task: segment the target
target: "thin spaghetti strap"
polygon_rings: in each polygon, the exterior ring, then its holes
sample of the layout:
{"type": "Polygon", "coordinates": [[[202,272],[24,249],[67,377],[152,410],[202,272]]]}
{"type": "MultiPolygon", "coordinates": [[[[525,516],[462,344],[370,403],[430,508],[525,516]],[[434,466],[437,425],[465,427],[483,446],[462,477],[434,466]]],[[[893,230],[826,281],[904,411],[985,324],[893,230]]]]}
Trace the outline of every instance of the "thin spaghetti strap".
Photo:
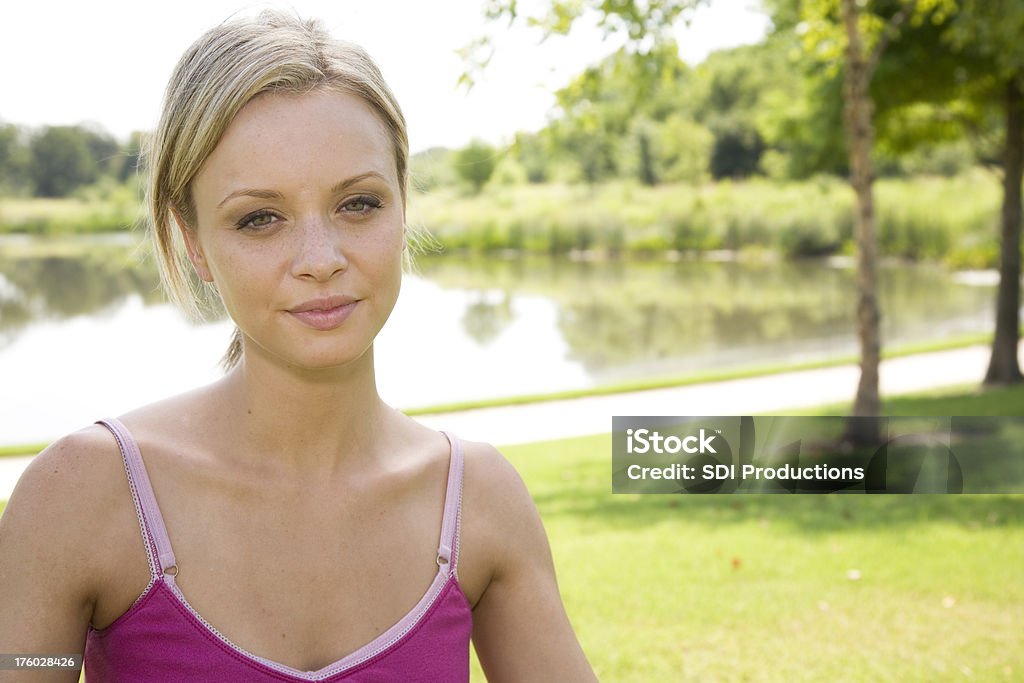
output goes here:
{"type": "Polygon", "coordinates": [[[442,432],[450,442],[450,462],[440,542],[437,558],[437,562],[443,571],[447,564],[450,575],[455,576],[457,568],[459,547],[459,533],[461,517],[461,509],[463,466],[463,453],[460,440],[453,434],[446,432],[442,432]]]}
{"type": "Polygon", "coordinates": [[[163,574],[172,581],[177,572],[176,562],[163,519],[161,514],[137,443],[125,426],[118,420],[111,418],[98,421],[114,435],[120,449],[125,466],[132,495],[145,544],[152,574],[156,578],[163,574]]]}

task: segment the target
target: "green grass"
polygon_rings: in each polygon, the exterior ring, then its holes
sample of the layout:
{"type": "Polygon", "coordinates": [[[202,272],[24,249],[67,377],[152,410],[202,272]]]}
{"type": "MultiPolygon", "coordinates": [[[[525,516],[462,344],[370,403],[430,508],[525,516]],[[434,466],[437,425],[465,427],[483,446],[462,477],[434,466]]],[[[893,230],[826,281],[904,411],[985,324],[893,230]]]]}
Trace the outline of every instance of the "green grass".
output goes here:
{"type": "MultiPolygon", "coordinates": [[[[963,496],[633,496],[610,494],[610,435],[503,448],[524,477],[543,516],[555,556],[563,598],[578,635],[601,681],[873,681],[1020,680],[1024,667],[1024,495],[963,496]]],[[[484,680],[475,661],[474,680],[484,680]]]]}
{"type": "Polygon", "coordinates": [[[37,454],[49,445],[48,443],[35,443],[33,444],[0,446],[0,457],[31,455],[37,454]]]}
{"type": "Polygon", "coordinates": [[[143,212],[137,190],[130,185],[112,186],[107,185],[84,190],[78,196],[65,198],[3,198],[0,202],[0,234],[11,233],[46,235],[93,234],[126,231],[139,224],[143,212]]]}
{"type": "MultiPolygon", "coordinates": [[[[901,416],[1024,415],[1024,386],[994,387],[981,387],[972,385],[945,388],[884,399],[882,403],[882,415],[901,416]]],[[[778,411],[772,414],[781,415],[846,415],[850,406],[846,404],[832,404],[809,409],[778,411]]]]}
{"type": "MultiPolygon", "coordinates": [[[[817,495],[669,496],[611,495],[610,490],[610,434],[503,448],[528,485],[547,526],[566,606],[578,635],[601,680],[626,682],[669,681],[1011,681],[1024,675],[1024,495],[910,496],[821,496],[817,495]]],[[[888,415],[959,415],[1024,414],[1024,386],[978,392],[972,388],[923,393],[885,400],[882,411],[888,415]]],[[[841,415],[845,407],[826,407],[801,414],[841,415]]],[[[484,680],[474,657],[474,680],[484,680]]]]}

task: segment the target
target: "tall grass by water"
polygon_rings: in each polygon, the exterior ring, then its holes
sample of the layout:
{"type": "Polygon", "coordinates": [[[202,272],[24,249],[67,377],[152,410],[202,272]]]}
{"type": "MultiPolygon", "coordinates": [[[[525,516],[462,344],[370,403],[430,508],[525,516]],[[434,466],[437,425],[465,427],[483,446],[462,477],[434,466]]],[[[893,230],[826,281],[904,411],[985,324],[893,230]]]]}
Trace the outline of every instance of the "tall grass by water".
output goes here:
{"type": "MultiPolygon", "coordinates": [[[[614,182],[596,187],[551,185],[491,187],[478,196],[465,196],[452,188],[410,197],[410,221],[429,230],[445,248],[485,252],[516,250],[562,254],[581,250],[612,255],[653,255],[668,252],[705,252],[715,250],[780,253],[791,258],[853,253],[853,195],[848,185],[839,178],[821,178],[809,181],[781,183],[756,179],[743,182],[721,182],[707,186],[673,185],[650,187],[614,182]]],[[[999,185],[994,175],[978,170],[955,178],[880,179],[876,185],[878,232],[882,254],[893,257],[941,261],[956,267],[992,267],[997,263],[998,243],[999,185]]]]}
{"type": "Polygon", "coordinates": [[[140,191],[133,182],[119,185],[109,182],[82,190],[74,196],[65,198],[0,198],[0,234],[59,235],[80,235],[126,231],[140,226],[143,214],[140,191]]]}

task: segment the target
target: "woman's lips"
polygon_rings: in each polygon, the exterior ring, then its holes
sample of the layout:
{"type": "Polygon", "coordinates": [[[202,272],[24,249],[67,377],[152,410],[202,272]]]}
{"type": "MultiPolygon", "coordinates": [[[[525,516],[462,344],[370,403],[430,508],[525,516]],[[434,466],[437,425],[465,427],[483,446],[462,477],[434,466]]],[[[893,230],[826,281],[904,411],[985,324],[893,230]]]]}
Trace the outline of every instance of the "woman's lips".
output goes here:
{"type": "Polygon", "coordinates": [[[310,301],[300,305],[288,311],[292,316],[304,324],[312,328],[323,331],[331,330],[340,326],[349,316],[359,302],[349,297],[332,297],[327,299],[310,301]]]}

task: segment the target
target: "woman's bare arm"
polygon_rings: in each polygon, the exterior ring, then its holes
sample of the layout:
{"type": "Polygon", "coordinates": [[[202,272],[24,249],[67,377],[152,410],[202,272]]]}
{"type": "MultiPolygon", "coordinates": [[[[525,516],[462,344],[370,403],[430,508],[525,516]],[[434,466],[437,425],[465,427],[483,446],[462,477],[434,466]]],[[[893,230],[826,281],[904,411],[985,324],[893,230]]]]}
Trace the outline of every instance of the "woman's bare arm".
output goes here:
{"type": "Polygon", "coordinates": [[[467,448],[467,460],[474,459],[474,509],[486,516],[489,553],[494,559],[492,578],[474,608],[473,642],[488,681],[495,683],[529,681],[533,683],[553,682],[568,683],[597,681],[572,628],[558,590],[550,547],[539,515],[522,480],[512,466],[493,448],[474,445],[475,454],[467,448]]]}
{"type": "MultiPolygon", "coordinates": [[[[111,440],[91,428],[61,439],[34,458],[18,483],[0,520],[0,652],[11,654],[52,655],[81,654],[95,601],[97,554],[102,552],[104,518],[110,505],[102,499],[111,487],[102,480],[109,471],[111,440]]],[[[79,681],[77,669],[1,670],[0,681],[79,681]]]]}

